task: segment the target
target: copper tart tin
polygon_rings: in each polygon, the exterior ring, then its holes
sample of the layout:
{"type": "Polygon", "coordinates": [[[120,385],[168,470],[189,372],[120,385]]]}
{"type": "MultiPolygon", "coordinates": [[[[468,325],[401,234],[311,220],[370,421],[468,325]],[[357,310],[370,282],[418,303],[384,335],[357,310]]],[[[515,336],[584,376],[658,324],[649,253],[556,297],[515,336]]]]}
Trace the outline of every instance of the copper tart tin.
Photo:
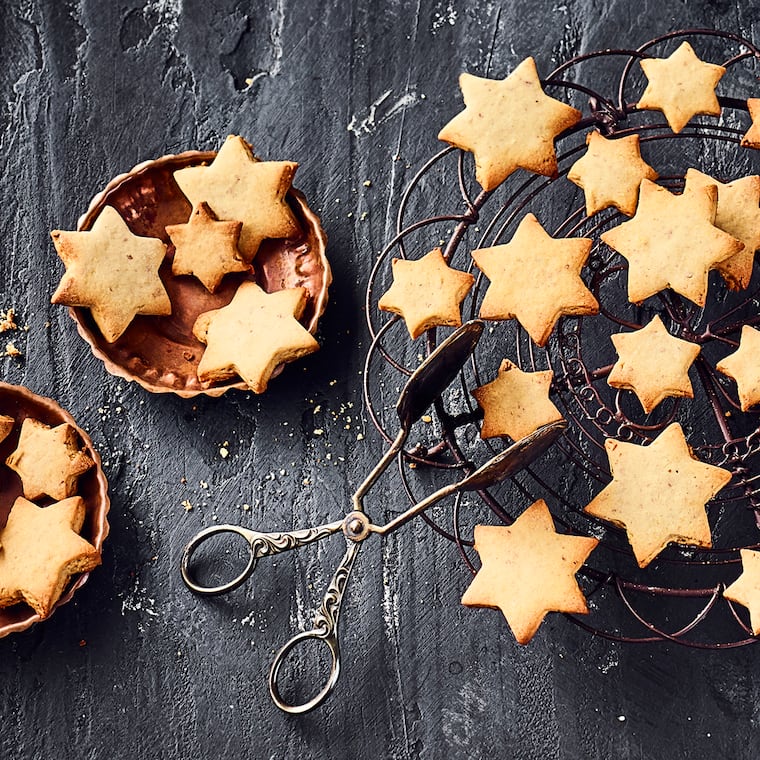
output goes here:
{"type": "MultiPolygon", "coordinates": [[[[0,443],[0,529],[4,528],[11,508],[17,497],[22,496],[22,485],[18,475],[4,464],[8,456],[16,449],[22,423],[27,418],[36,419],[52,427],[66,422],[75,428],[84,446],[85,453],[94,461],[95,466],[79,477],[76,495],[82,496],[87,514],[80,534],[100,552],[109,531],[107,516],[110,505],[107,482],[101,466],[101,460],[88,435],[77,425],[72,416],[51,399],[36,395],[26,388],[0,382],[0,414],[11,416],[15,421],[14,427],[6,439],[0,443]]],[[[20,603],[0,609],[0,637],[25,629],[41,619],[27,604],[20,603]]],[[[71,600],[74,594],[88,579],[90,573],[83,573],[75,576],[54,607],[52,611],[71,600]]],[[[34,500],[38,505],[45,505],[42,500],[34,500]]]]}
{"type": "Polygon", "coordinates": [[[194,337],[192,328],[199,314],[228,305],[241,282],[252,279],[268,292],[300,286],[307,290],[308,302],[300,321],[313,335],[327,303],[332,274],[326,255],[326,237],[318,217],[309,207],[302,193],[294,188],[285,197],[303,231],[298,239],[270,239],[263,242],[253,261],[252,272],[227,274],[215,293],[209,293],[200,281],[190,275],[175,276],[171,270],[174,248],[165,230],[166,226],[188,222],[192,207],[173,178],[173,172],[186,167],[209,164],[217,156],[215,151],[190,151],[145,162],[110,181],[103,191],[94,197],[87,212],[79,220],[77,230],[88,231],[104,207],[110,205],[118,211],[135,235],[160,238],[169,247],[159,272],[173,305],[170,316],[136,316],[123,335],[113,343],[106,342],[87,308],[70,306],[69,312],[77,324],[78,331],[110,373],[137,383],[152,393],[173,393],[186,398],[200,395],[219,396],[232,388],[249,390],[241,380],[224,382],[202,387],[196,371],[205,346],[194,337]]]}

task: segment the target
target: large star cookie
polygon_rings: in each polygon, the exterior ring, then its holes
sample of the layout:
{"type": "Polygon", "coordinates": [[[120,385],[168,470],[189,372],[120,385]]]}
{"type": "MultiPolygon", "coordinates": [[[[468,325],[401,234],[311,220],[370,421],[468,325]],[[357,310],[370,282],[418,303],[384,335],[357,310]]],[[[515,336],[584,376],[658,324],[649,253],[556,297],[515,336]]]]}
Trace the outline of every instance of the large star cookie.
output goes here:
{"type": "Polygon", "coordinates": [[[517,641],[523,645],[530,640],[549,611],[588,613],[587,604],[574,575],[598,543],[597,539],[556,533],[549,509],[543,500],[538,500],[517,518],[511,526],[496,526],[476,525],[474,531],[475,547],[483,564],[463,596],[462,603],[467,606],[497,608],[502,611],[517,641]]]}
{"type": "Polygon", "coordinates": [[[668,58],[663,59],[653,58],[640,60],[641,66],[648,80],[648,84],[637,105],[639,109],[661,110],[674,133],[679,133],[693,116],[699,114],[718,116],[721,110],[715,91],[716,86],[726,70],[723,66],[707,63],[698,58],[689,43],[684,41],[668,58]]]}
{"type": "Polygon", "coordinates": [[[175,247],[175,252],[172,264],[172,272],[176,275],[195,275],[211,293],[215,292],[226,273],[249,271],[250,267],[241,259],[238,246],[242,223],[238,221],[219,221],[206,202],[202,202],[192,211],[189,223],[167,226],[166,231],[175,247]]]}
{"type": "Polygon", "coordinates": [[[114,342],[122,335],[136,315],[167,315],[171,313],[171,303],[158,273],[167,248],[158,238],[143,237],[132,234],[126,223],[114,208],[106,205],[98,216],[90,231],[79,232],[54,230],[51,235],[58,254],[67,269],[52,299],[52,303],[89,308],[98,327],[108,342],[114,342]]]}
{"type": "Polygon", "coordinates": [[[567,178],[584,190],[586,213],[590,216],[611,205],[630,217],[634,214],[637,206],[640,184],[643,179],[655,180],[658,176],[657,172],[642,159],[640,151],[639,135],[635,134],[625,137],[613,139],[604,138],[597,130],[588,134],[586,140],[588,151],[573,164],[568,173],[567,178]]]}
{"type": "Polygon", "coordinates": [[[253,282],[242,282],[229,305],[220,309],[202,313],[197,319],[193,329],[195,335],[206,347],[197,370],[199,379],[204,383],[224,381],[238,374],[255,393],[263,393],[275,368],[281,364],[292,361],[317,350],[319,345],[312,335],[298,322],[308,299],[305,288],[293,288],[267,293],[253,282]]]}
{"type": "Polygon", "coordinates": [[[403,317],[411,337],[415,339],[428,329],[437,326],[461,326],[461,303],[474,283],[474,278],[471,274],[451,268],[444,259],[440,248],[435,248],[418,260],[392,259],[393,284],[380,299],[378,305],[381,310],[393,312],[403,317]]]}
{"type": "Polygon", "coordinates": [[[704,463],[694,458],[678,423],[671,423],[650,445],[642,446],[607,438],[605,446],[613,479],[584,509],[588,513],[625,529],[635,557],[640,567],[645,567],[671,542],[710,548],[712,543],[705,505],[731,478],[731,471],[704,463]]]}
{"type": "Polygon", "coordinates": [[[174,177],[181,190],[195,207],[205,200],[220,220],[241,221],[243,225],[239,242],[239,249],[245,262],[250,263],[264,238],[290,238],[299,234],[300,228],[285,198],[297,168],[297,163],[285,161],[277,162],[261,161],[254,157],[250,147],[241,137],[230,135],[209,166],[191,166],[174,172],[174,177]]]}
{"type": "Polygon", "coordinates": [[[481,304],[480,318],[494,320],[516,318],[539,346],[545,345],[553,328],[561,315],[583,316],[598,313],[599,304],[579,276],[590,252],[592,240],[584,238],[553,238],[547,234],[534,215],[530,213],[523,218],[509,243],[473,251],[472,255],[476,264],[491,281],[481,304]]]}
{"type": "Polygon", "coordinates": [[[739,347],[735,352],[729,355],[717,363],[716,368],[736,381],[738,394],[742,411],[747,411],[760,402],[760,331],[746,324],[742,329],[739,347]]]}
{"type": "Polygon", "coordinates": [[[476,166],[476,178],[485,191],[491,191],[519,167],[544,175],[553,176],[557,174],[557,161],[553,141],[559,134],[579,121],[582,115],[580,111],[544,94],[533,57],[524,59],[509,76],[502,80],[491,80],[463,73],[459,81],[466,108],[444,126],[438,135],[439,139],[474,154],[476,166]]]}
{"type": "Polygon", "coordinates": [[[73,575],[89,571],[100,564],[100,552],[79,535],[85,516],[85,507],[82,498],[75,496],[42,508],[21,497],[17,499],[12,507],[5,527],[0,534],[0,608],[24,601],[42,618],[47,617],[73,575]]]}
{"type": "Polygon", "coordinates": [[[650,413],[665,397],[684,397],[693,398],[693,389],[687,372],[700,352],[700,346],[670,335],[657,314],[644,328],[633,332],[612,334],[611,338],[619,357],[607,378],[608,384],[613,387],[631,390],[636,394],[645,412],[650,413]]]}
{"type": "Polygon", "coordinates": [[[749,610],[752,633],[756,636],[760,636],[760,551],[741,548],[740,553],[743,571],[739,578],[727,587],[724,591],[723,596],[744,606],[749,610]]]}
{"type": "Polygon", "coordinates": [[[700,306],[704,306],[708,287],[708,271],[742,250],[744,244],[714,225],[718,192],[714,187],[694,188],[693,192],[678,196],[646,179],[641,183],[639,203],[634,218],[602,233],[601,239],[628,260],[628,298],[633,303],[638,303],[668,287],[700,306]]]}
{"type": "Polygon", "coordinates": [[[76,492],[78,478],[94,465],[93,460],[84,453],[76,429],[65,422],[52,428],[37,420],[27,417],[22,424],[17,449],[6,459],[6,464],[19,475],[22,482],[24,496],[29,499],[36,499],[46,495],[58,500],[71,496],[76,492]]]}
{"type": "Polygon", "coordinates": [[[481,435],[483,439],[498,436],[508,436],[516,441],[530,434],[543,425],[563,419],[561,413],[549,399],[549,393],[553,374],[551,370],[532,372],[523,372],[519,367],[505,358],[500,365],[497,378],[493,381],[473,390],[472,393],[484,413],[481,435]]]}
{"type": "Polygon", "coordinates": [[[713,185],[717,188],[718,198],[714,225],[744,243],[744,248],[733,256],[716,264],[716,268],[724,278],[732,290],[747,289],[752,274],[755,252],[760,246],[760,175],[749,175],[726,184],[719,182],[691,167],[686,172],[684,193],[689,193],[692,189],[713,185]]]}

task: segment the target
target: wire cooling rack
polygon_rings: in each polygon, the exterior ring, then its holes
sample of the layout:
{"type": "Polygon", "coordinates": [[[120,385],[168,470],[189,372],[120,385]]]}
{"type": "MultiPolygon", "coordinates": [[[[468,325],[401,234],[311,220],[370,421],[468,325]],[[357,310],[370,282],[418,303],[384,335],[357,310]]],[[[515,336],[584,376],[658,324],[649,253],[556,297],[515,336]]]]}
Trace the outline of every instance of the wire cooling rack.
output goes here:
{"type": "Polygon", "coordinates": [[[585,150],[585,135],[594,128],[609,136],[639,135],[643,158],[658,171],[660,184],[677,193],[683,188],[685,171],[692,166],[724,182],[758,172],[759,153],[738,144],[749,126],[746,98],[753,95],[760,52],[750,41],[733,34],[711,30],[687,30],[663,35],[634,49],[600,50],[569,59],[541,81],[547,93],[583,110],[583,120],[556,140],[559,177],[549,178],[517,171],[492,193],[483,192],[475,182],[472,155],[448,146],[422,164],[399,200],[395,234],[378,257],[367,284],[366,311],[372,342],[365,361],[364,390],[368,413],[386,442],[392,439],[394,392],[438,342],[437,330],[412,343],[401,318],[378,311],[377,300],[391,283],[391,258],[417,258],[438,245],[452,266],[475,273],[477,282],[464,304],[464,318],[476,318],[487,284],[473,266],[470,251],[507,242],[525,213],[533,212],[552,237],[592,237],[594,244],[582,277],[602,306],[597,317],[562,317],[545,348],[537,348],[516,321],[491,322],[472,359],[453,386],[436,401],[424,433],[398,457],[399,482],[412,504],[418,491],[450,469],[467,470],[497,452],[499,444],[479,438],[481,416],[470,390],[493,379],[502,358],[509,358],[525,370],[553,369],[552,398],[571,425],[549,454],[508,482],[468,500],[460,495],[446,509],[423,516],[430,528],[455,544],[470,571],[475,572],[471,535],[475,523],[511,522],[531,501],[544,497],[562,530],[599,538],[601,542],[579,574],[591,609],[588,617],[567,616],[573,623],[594,634],[625,642],[670,641],[698,648],[722,649],[755,643],[745,610],[722,597],[723,589],[740,574],[739,548],[760,548],[760,411],[741,412],[728,379],[715,370],[716,361],[735,349],[743,324],[760,324],[760,284],[756,270],[747,291],[730,292],[716,272],[711,273],[707,305],[702,309],[669,290],[637,307],[626,300],[626,260],[599,240],[601,233],[627,219],[612,208],[587,217],[582,192],[566,178],[569,169],[585,150]],[[649,443],[672,421],[680,422],[698,459],[732,470],[732,482],[707,506],[715,545],[709,550],[670,546],[645,570],[637,567],[623,532],[581,511],[611,478],[603,443],[609,437],[641,444],[649,443]],[[614,390],[605,381],[616,356],[609,335],[648,322],[659,313],[673,335],[701,344],[702,351],[692,371],[695,399],[667,399],[647,416],[629,391],[614,390]],[[686,38],[702,59],[728,68],[718,87],[721,117],[696,117],[679,135],[672,132],[659,112],[635,109],[645,83],[638,61],[648,57],[666,57],[686,38]]]}

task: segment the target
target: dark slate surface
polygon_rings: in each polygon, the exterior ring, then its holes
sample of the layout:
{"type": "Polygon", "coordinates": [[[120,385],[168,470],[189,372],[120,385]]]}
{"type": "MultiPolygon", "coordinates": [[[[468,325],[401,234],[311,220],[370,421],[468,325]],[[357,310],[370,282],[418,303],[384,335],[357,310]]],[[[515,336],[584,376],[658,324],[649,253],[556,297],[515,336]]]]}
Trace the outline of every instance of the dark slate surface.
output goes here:
{"type": "MultiPolygon", "coordinates": [[[[270,702],[264,679],[274,651],[299,626],[307,625],[341,551],[337,538],[269,564],[252,584],[221,601],[198,600],[185,591],[176,569],[186,538],[216,520],[279,528],[339,518],[351,492],[378,455],[381,442],[362,412],[360,373],[368,339],[361,304],[373,257],[390,236],[398,194],[420,164],[437,150],[436,130],[461,107],[455,79],[461,70],[504,76],[521,58],[534,53],[542,70],[573,54],[618,43],[637,44],[659,33],[688,26],[716,26],[760,39],[752,3],[545,1],[312,2],[221,0],[2,0],[0,7],[0,250],[0,306],[14,306],[28,331],[14,337],[24,359],[0,359],[0,377],[58,399],[93,436],[112,488],[111,533],[101,567],[72,602],[43,624],[0,641],[0,758],[423,757],[610,758],[757,757],[760,698],[756,647],[708,654],[669,646],[625,647],[589,637],[559,616],[550,617],[530,646],[518,648],[498,614],[465,610],[457,602],[470,577],[452,547],[420,523],[363,549],[348,595],[343,622],[344,673],[336,695],[320,710],[300,719],[282,715],[270,702]],[[324,217],[335,275],[329,309],[320,327],[323,351],[284,373],[263,398],[241,393],[191,402],[154,395],[107,375],[78,336],[65,310],[48,304],[61,270],[48,236],[50,228],[72,228],[92,196],[109,178],[148,158],[191,148],[216,148],[229,132],[246,135],[263,157],[299,160],[297,184],[324,217]],[[230,457],[219,456],[222,442],[229,441],[230,457]]],[[[386,485],[375,496],[386,505],[400,497],[386,485]]]]}

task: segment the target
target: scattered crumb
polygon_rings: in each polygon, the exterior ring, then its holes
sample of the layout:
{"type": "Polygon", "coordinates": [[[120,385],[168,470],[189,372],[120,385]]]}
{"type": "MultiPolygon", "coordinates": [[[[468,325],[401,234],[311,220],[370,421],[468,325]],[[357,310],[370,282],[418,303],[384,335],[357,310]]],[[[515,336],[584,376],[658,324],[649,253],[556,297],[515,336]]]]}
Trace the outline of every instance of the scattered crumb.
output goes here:
{"type": "Polygon", "coordinates": [[[187,500],[183,500],[181,503],[186,512],[192,511],[193,507],[191,503],[187,500]]]}
{"type": "Polygon", "coordinates": [[[318,428],[313,430],[313,434],[316,436],[320,436],[324,434],[324,430],[320,428],[318,428]]]}
{"type": "Polygon", "coordinates": [[[180,479],[180,483],[182,484],[186,484],[187,482],[187,480],[185,476],[182,476],[180,479]]]}
{"type": "Polygon", "coordinates": [[[358,441],[364,440],[364,434],[360,432],[360,433],[357,434],[356,439],[358,441]]]}
{"type": "Polygon", "coordinates": [[[431,415],[426,414],[421,417],[421,420],[425,423],[432,423],[432,419],[431,415]]]}
{"type": "Polygon", "coordinates": [[[228,448],[225,447],[227,446],[223,446],[219,448],[219,453],[222,458],[225,459],[229,456],[229,452],[228,448]]]}
{"type": "Polygon", "coordinates": [[[80,648],[81,647],[85,647],[87,645],[87,641],[83,639],[81,639],[78,644],[80,648]]]}
{"type": "Polygon", "coordinates": [[[368,179],[363,182],[363,186],[366,187],[371,187],[372,183],[371,180],[368,179]]]}
{"type": "Polygon", "coordinates": [[[0,333],[18,329],[18,326],[15,322],[15,308],[9,308],[4,311],[0,311],[0,333]]]}
{"type": "Polygon", "coordinates": [[[368,213],[367,211],[363,211],[360,217],[361,222],[367,219],[368,217],[368,213]]]}
{"type": "Polygon", "coordinates": [[[251,509],[251,505],[244,503],[242,506],[243,511],[248,511],[251,509]]]}
{"type": "Polygon", "coordinates": [[[244,80],[246,85],[250,87],[253,83],[254,79],[249,77],[244,80]]]}
{"type": "Polygon", "coordinates": [[[337,380],[335,379],[330,381],[329,380],[329,385],[332,386],[333,386],[337,384],[337,380]]]}
{"type": "Polygon", "coordinates": [[[20,350],[11,342],[8,342],[5,347],[4,356],[13,357],[19,357],[22,355],[20,350]]]}
{"type": "Polygon", "coordinates": [[[200,480],[199,483],[200,487],[203,489],[207,490],[208,488],[208,484],[206,481],[200,480]]]}

